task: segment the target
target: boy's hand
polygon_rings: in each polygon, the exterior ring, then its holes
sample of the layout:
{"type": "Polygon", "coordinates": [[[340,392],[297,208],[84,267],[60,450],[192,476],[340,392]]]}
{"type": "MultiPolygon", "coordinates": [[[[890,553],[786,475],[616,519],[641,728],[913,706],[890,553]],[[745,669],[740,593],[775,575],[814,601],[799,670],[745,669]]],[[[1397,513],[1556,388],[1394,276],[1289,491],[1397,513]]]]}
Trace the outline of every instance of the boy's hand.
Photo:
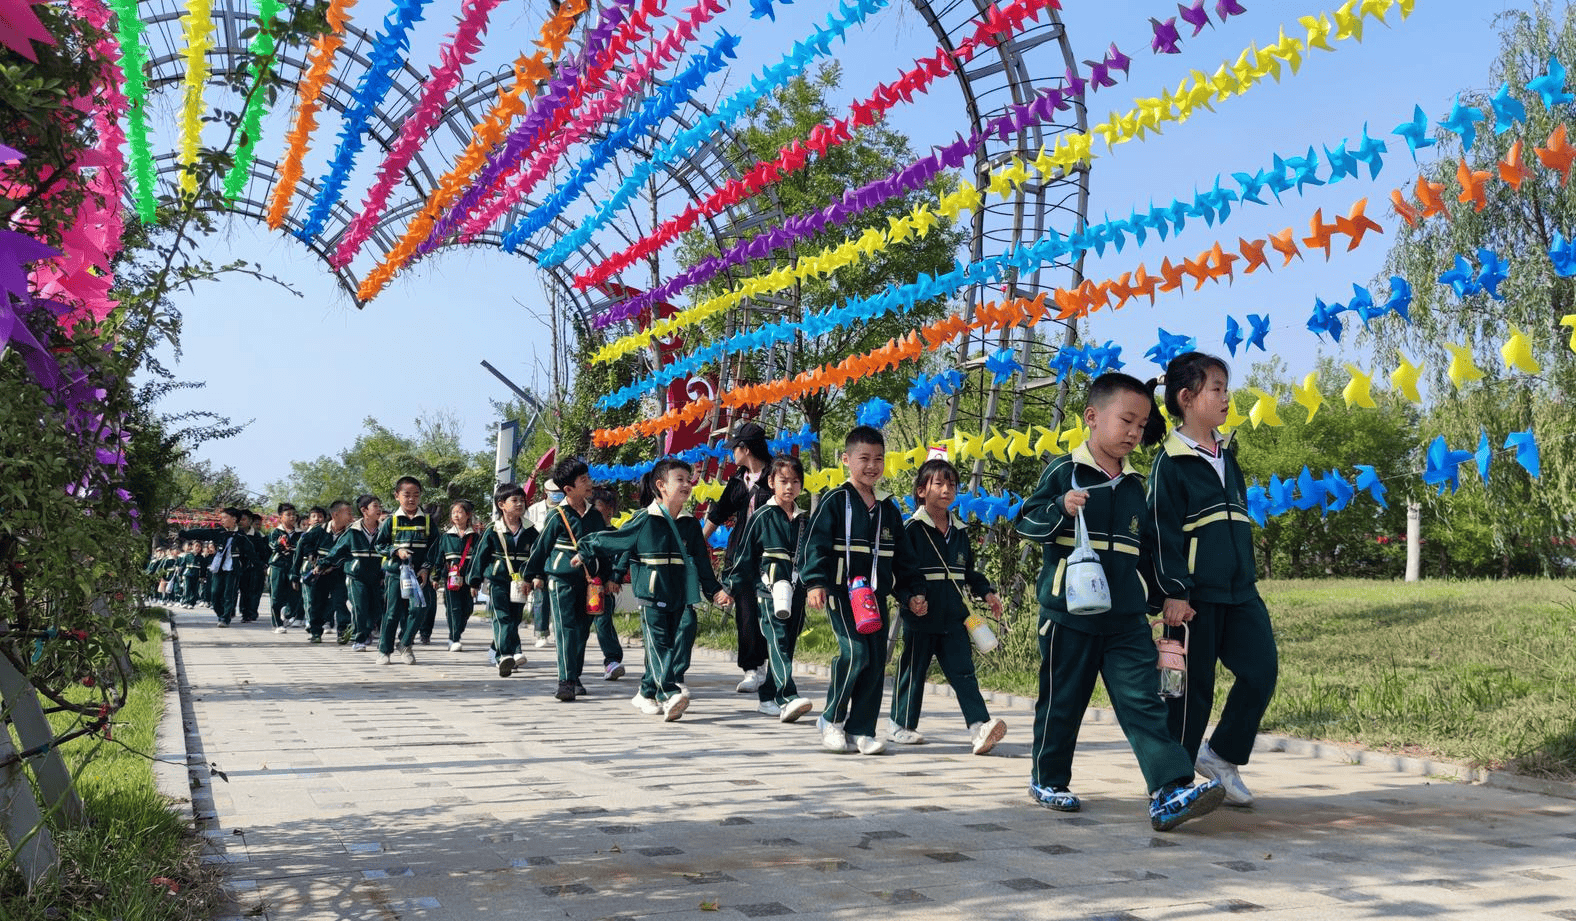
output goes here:
{"type": "Polygon", "coordinates": [[[1090,494],[1084,490],[1071,490],[1063,496],[1061,501],[1065,513],[1069,516],[1075,516],[1085,505],[1090,494]]]}
{"type": "Polygon", "coordinates": [[[713,602],[717,605],[723,607],[727,607],[732,605],[733,601],[732,597],[725,591],[719,591],[713,598],[713,602]]]}
{"type": "Polygon", "coordinates": [[[984,600],[994,615],[999,618],[1003,616],[1003,605],[998,595],[994,592],[985,595],[984,600]]]}
{"type": "Polygon", "coordinates": [[[394,552],[395,554],[395,559],[403,561],[410,559],[410,554],[408,550],[404,548],[396,548],[394,552]]]}
{"type": "Polygon", "coordinates": [[[614,581],[604,581],[604,585],[608,594],[615,596],[621,593],[623,587],[623,583],[614,581]]]}
{"type": "Polygon", "coordinates": [[[928,611],[928,603],[926,599],[923,595],[915,595],[910,598],[908,604],[909,610],[917,616],[925,616],[928,611]]]}
{"type": "Polygon", "coordinates": [[[1192,620],[1196,613],[1187,599],[1167,598],[1164,603],[1163,610],[1163,621],[1168,626],[1176,626],[1192,620]]]}
{"type": "Polygon", "coordinates": [[[826,609],[827,595],[825,588],[812,588],[807,591],[806,602],[807,606],[819,609],[826,609]]]}

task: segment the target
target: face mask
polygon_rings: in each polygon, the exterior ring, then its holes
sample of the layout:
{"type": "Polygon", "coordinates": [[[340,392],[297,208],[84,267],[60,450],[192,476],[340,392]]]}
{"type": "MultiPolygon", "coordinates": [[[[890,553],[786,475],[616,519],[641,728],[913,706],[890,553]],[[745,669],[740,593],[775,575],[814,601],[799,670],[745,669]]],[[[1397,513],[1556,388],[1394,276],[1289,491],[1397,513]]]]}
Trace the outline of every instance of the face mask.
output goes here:
{"type": "Polygon", "coordinates": [[[555,504],[562,503],[565,498],[565,494],[561,491],[549,491],[547,494],[547,498],[549,502],[555,504]]]}

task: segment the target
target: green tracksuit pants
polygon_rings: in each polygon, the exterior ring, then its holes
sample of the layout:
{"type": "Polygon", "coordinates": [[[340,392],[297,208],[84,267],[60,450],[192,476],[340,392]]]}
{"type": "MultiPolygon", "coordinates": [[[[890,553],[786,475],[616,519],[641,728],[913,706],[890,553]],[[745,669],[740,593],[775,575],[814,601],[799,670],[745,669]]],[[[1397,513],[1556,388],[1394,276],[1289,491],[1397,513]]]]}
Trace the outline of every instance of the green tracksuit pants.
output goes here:
{"type": "Polygon", "coordinates": [[[793,661],[798,639],[803,628],[805,613],[804,599],[806,592],[803,586],[798,586],[795,591],[791,617],[780,620],[772,615],[774,604],[769,591],[756,591],[756,606],[766,649],[768,676],[758,687],[758,698],[762,701],[772,701],[784,706],[799,695],[792,673],[793,661]]]}
{"type": "Polygon", "coordinates": [[[449,643],[459,642],[474,609],[475,599],[472,589],[467,585],[457,589],[444,588],[444,604],[448,638],[449,643]]]}
{"type": "Polygon", "coordinates": [[[1152,632],[1145,627],[1108,635],[1086,633],[1047,620],[1041,623],[1039,689],[1035,710],[1032,779],[1037,786],[1069,787],[1073,757],[1080,728],[1097,676],[1103,680],[1119,723],[1133,751],[1150,793],[1173,781],[1192,782],[1192,760],[1166,728],[1166,707],[1159,695],[1157,655],[1152,632]]]}
{"type": "Polygon", "coordinates": [[[201,596],[202,580],[197,572],[190,572],[186,577],[184,581],[181,603],[190,606],[196,606],[201,596]]]}
{"type": "Polygon", "coordinates": [[[547,598],[558,668],[558,682],[579,682],[583,670],[586,647],[589,639],[590,620],[585,611],[587,585],[583,578],[568,580],[549,575],[547,579],[547,598]]]}
{"type": "MultiPolygon", "coordinates": [[[[379,645],[379,653],[391,656],[396,646],[407,647],[414,645],[422,621],[425,615],[425,604],[417,605],[402,596],[399,574],[384,574],[384,606],[379,645]]],[[[421,585],[424,596],[424,602],[429,600],[434,587],[430,584],[421,585]]]]}
{"type": "Polygon", "coordinates": [[[297,586],[291,582],[292,573],[288,567],[270,566],[268,570],[270,606],[272,624],[276,627],[284,626],[287,619],[304,617],[301,594],[297,586]]]}
{"type": "Polygon", "coordinates": [[[489,589],[489,609],[492,614],[492,650],[498,656],[513,656],[518,658],[521,650],[520,629],[526,607],[526,603],[514,603],[509,600],[509,588],[495,583],[489,589]]]}
{"type": "Polygon", "coordinates": [[[846,588],[838,585],[827,592],[829,619],[840,649],[830,665],[827,697],[822,717],[829,722],[841,724],[849,736],[875,736],[884,685],[889,621],[887,597],[878,595],[877,602],[882,613],[882,630],[867,634],[857,633],[846,588]]]}
{"type": "Polygon", "coordinates": [[[643,605],[641,609],[642,630],[645,649],[645,669],[641,683],[641,695],[663,701],[681,693],[682,668],[687,669],[698,625],[690,607],[673,610],[643,605]]]}
{"type": "Polygon", "coordinates": [[[308,634],[320,638],[329,624],[343,622],[349,618],[346,606],[348,581],[352,586],[361,584],[347,579],[342,573],[330,572],[321,575],[311,587],[311,604],[308,610],[308,634]]]}
{"type": "Polygon", "coordinates": [[[899,655],[891,712],[891,720],[904,728],[915,730],[920,718],[925,687],[932,660],[937,661],[957,699],[967,726],[990,719],[989,713],[979,688],[974,665],[972,644],[965,626],[960,622],[950,626],[944,634],[905,629],[902,649],[899,655]]]}
{"type": "MultiPolygon", "coordinates": [[[[347,579],[350,608],[352,640],[357,643],[370,643],[375,633],[381,628],[385,601],[384,584],[386,580],[380,572],[376,580],[347,579]]],[[[339,627],[342,631],[346,624],[340,622],[339,627]]]]}
{"type": "Polygon", "coordinates": [[[238,590],[238,607],[242,622],[255,622],[259,617],[259,609],[265,581],[265,575],[260,564],[254,563],[252,567],[241,574],[238,590]]]}
{"type": "Polygon", "coordinates": [[[437,597],[439,590],[434,583],[426,587],[425,605],[421,610],[417,627],[417,633],[424,642],[430,641],[431,636],[436,625],[437,603],[437,597]]]}
{"type": "MultiPolygon", "coordinates": [[[[1278,654],[1267,608],[1258,596],[1237,606],[1194,601],[1195,616],[1189,624],[1187,689],[1183,697],[1168,700],[1170,732],[1180,742],[1190,758],[1195,760],[1213,708],[1217,660],[1236,676],[1209,744],[1216,754],[1232,764],[1243,765],[1249,761],[1257,732],[1278,680],[1278,654]]],[[[1168,627],[1168,634],[1182,635],[1168,627]]]]}
{"type": "Polygon", "coordinates": [[[239,590],[242,573],[233,570],[213,573],[211,577],[212,587],[212,606],[220,622],[227,624],[231,623],[236,614],[239,590]]]}

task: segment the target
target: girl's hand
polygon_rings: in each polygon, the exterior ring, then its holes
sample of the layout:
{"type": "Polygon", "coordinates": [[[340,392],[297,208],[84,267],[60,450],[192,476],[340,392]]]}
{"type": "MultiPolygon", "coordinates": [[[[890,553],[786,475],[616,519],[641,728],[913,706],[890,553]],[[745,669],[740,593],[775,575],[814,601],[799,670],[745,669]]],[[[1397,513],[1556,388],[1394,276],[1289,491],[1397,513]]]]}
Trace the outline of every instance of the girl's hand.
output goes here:
{"type": "Polygon", "coordinates": [[[1164,603],[1163,610],[1163,622],[1168,626],[1177,626],[1185,622],[1192,620],[1196,613],[1187,599],[1167,598],[1164,603]]]}
{"type": "Polygon", "coordinates": [[[1063,496],[1061,501],[1065,513],[1069,516],[1075,516],[1085,505],[1090,494],[1084,490],[1070,490],[1063,496]]]}
{"type": "Polygon", "coordinates": [[[910,598],[908,605],[910,611],[917,616],[925,616],[928,611],[928,603],[926,598],[922,595],[915,595],[910,598]]]}
{"type": "Polygon", "coordinates": [[[825,609],[827,600],[827,594],[825,588],[812,588],[807,591],[806,602],[807,606],[819,609],[825,609]]]}
{"type": "Polygon", "coordinates": [[[534,589],[541,589],[545,588],[545,584],[544,579],[538,578],[532,580],[532,585],[534,589]]]}
{"type": "Polygon", "coordinates": [[[717,605],[723,607],[727,607],[732,605],[733,601],[732,597],[725,591],[719,591],[713,598],[713,602],[717,605]]]}
{"type": "Polygon", "coordinates": [[[984,600],[994,615],[999,618],[1003,616],[1003,606],[999,596],[993,592],[986,595],[984,600]]]}

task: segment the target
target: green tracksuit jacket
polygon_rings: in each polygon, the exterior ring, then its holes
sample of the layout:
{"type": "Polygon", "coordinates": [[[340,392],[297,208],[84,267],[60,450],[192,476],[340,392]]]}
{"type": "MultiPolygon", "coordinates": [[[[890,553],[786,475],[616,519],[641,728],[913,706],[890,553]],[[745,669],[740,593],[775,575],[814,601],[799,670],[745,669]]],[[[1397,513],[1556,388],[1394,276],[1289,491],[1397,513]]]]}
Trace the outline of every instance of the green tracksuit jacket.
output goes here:
{"type": "Polygon", "coordinates": [[[871,515],[852,483],[845,483],[824,496],[811,516],[801,573],[807,587],[846,592],[852,577],[870,578],[871,554],[877,540],[876,523],[879,519],[879,557],[876,568],[877,582],[872,588],[879,596],[890,596],[894,589],[894,563],[898,558],[903,514],[889,494],[877,493],[878,514],[871,515]],[[845,515],[851,504],[855,511],[851,516],[845,515]]]}
{"type": "Polygon", "coordinates": [[[331,551],[337,539],[330,533],[326,524],[319,524],[308,529],[297,541],[292,560],[292,571],[297,579],[313,567],[321,557],[331,551]]]}
{"type": "Polygon", "coordinates": [[[977,569],[973,543],[960,520],[953,516],[945,536],[936,528],[926,508],[921,506],[905,524],[903,553],[907,561],[905,570],[910,573],[893,592],[902,613],[905,630],[927,633],[946,633],[951,626],[962,624],[969,614],[963,593],[968,592],[980,598],[995,591],[987,577],[977,569]],[[928,613],[922,617],[914,615],[908,608],[909,600],[916,595],[925,595],[928,613]]]}
{"type": "Polygon", "coordinates": [[[805,540],[808,514],[796,507],[791,518],[775,501],[760,507],[750,516],[740,539],[734,547],[730,565],[723,580],[730,594],[736,597],[752,592],[769,592],[772,584],[778,581],[792,581],[796,575],[801,550],[805,540]]]}
{"type": "Polygon", "coordinates": [[[572,582],[578,580],[583,586],[586,575],[591,575],[606,580],[614,577],[611,554],[597,552],[585,555],[585,568],[575,567],[569,562],[577,553],[575,541],[584,542],[590,535],[607,530],[607,522],[596,509],[588,504],[584,514],[577,513],[571,504],[566,502],[548,511],[544,525],[527,560],[525,578],[536,579],[549,575],[572,582]],[[572,529],[567,531],[564,523],[566,517],[572,529]]]}
{"type": "Polygon", "coordinates": [[[436,546],[440,531],[436,522],[422,512],[408,518],[401,510],[397,510],[382,522],[375,541],[375,547],[383,559],[383,570],[397,579],[401,566],[407,563],[417,570],[430,569],[431,555],[436,546]],[[396,551],[401,549],[408,551],[410,555],[408,560],[397,559],[396,551]]]}
{"type": "Polygon", "coordinates": [[[1152,534],[1142,475],[1124,460],[1123,472],[1114,480],[1100,469],[1085,445],[1050,461],[1033,494],[1025,500],[1015,524],[1019,535],[1043,545],[1042,567],[1037,581],[1041,621],[1050,621],[1090,634],[1109,635],[1147,626],[1146,617],[1150,610],[1149,587],[1142,574],[1148,567],[1152,534]],[[1064,577],[1067,560],[1074,547],[1076,516],[1067,516],[1060,500],[1072,487],[1075,476],[1079,488],[1090,490],[1083,514],[1092,547],[1099,555],[1111,593],[1112,609],[1099,615],[1072,615],[1067,612],[1064,577]]]}
{"type": "Polygon", "coordinates": [[[379,582],[379,576],[384,570],[385,557],[379,550],[376,543],[383,530],[374,535],[365,530],[360,519],[350,524],[334,543],[319,559],[317,565],[331,568],[340,567],[347,577],[365,583],[379,582]]]}
{"type": "Polygon", "coordinates": [[[1152,563],[1159,591],[1166,597],[1231,605],[1240,604],[1257,597],[1255,561],[1253,557],[1252,522],[1246,507],[1244,478],[1229,437],[1222,443],[1226,477],[1224,485],[1208,459],[1172,432],[1153,464],[1148,489],[1148,507],[1157,538],[1152,563]]]}
{"type": "MultiPolygon", "coordinates": [[[[521,530],[516,534],[509,534],[500,521],[477,535],[465,576],[467,582],[475,586],[486,580],[490,585],[490,595],[502,601],[507,601],[511,574],[510,568],[523,579],[530,579],[526,575],[527,567],[540,536],[530,522],[522,518],[521,530]]],[[[451,555],[456,563],[461,555],[464,540],[462,536],[449,532],[440,538],[440,552],[446,557],[451,555]]],[[[443,562],[443,572],[446,579],[447,563],[443,562]]]]}
{"type": "Polygon", "coordinates": [[[270,568],[282,568],[293,571],[293,564],[296,548],[303,536],[300,532],[286,531],[280,528],[274,528],[268,536],[267,543],[269,549],[268,564],[270,568]]]}
{"type": "Polygon", "coordinates": [[[681,611],[686,606],[687,558],[694,563],[703,596],[708,599],[723,589],[711,564],[711,557],[699,522],[686,511],[670,521],[661,503],[655,503],[636,513],[622,528],[581,536],[581,548],[609,558],[628,558],[634,596],[644,605],[672,612],[681,611]]]}

